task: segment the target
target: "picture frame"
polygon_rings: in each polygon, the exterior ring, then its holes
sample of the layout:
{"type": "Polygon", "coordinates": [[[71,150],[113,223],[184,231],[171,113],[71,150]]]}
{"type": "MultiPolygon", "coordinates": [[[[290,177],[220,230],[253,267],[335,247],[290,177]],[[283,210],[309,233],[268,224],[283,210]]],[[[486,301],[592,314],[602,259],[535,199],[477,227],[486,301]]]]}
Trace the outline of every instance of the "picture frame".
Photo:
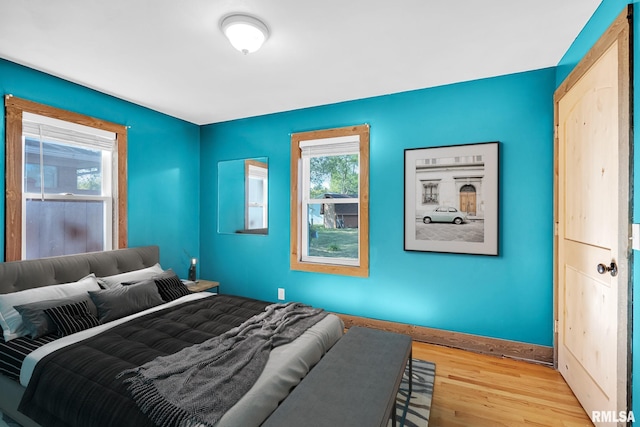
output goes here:
{"type": "Polygon", "coordinates": [[[404,251],[438,252],[497,256],[499,252],[499,142],[485,142],[460,145],[404,149],[404,251]]]}

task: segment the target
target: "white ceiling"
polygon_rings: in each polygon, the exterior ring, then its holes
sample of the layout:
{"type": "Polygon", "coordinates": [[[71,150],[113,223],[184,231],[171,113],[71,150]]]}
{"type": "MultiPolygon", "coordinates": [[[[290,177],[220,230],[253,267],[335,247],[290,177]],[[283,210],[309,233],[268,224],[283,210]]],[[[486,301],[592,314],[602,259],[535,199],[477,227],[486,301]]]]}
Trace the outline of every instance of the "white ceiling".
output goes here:
{"type": "Polygon", "coordinates": [[[506,74],[555,66],[598,6],[599,0],[203,0],[0,0],[0,57],[34,68],[197,124],[205,124],[506,74]],[[231,47],[219,29],[220,18],[233,12],[249,13],[264,20],[272,34],[260,51],[245,56],[231,47]]]}

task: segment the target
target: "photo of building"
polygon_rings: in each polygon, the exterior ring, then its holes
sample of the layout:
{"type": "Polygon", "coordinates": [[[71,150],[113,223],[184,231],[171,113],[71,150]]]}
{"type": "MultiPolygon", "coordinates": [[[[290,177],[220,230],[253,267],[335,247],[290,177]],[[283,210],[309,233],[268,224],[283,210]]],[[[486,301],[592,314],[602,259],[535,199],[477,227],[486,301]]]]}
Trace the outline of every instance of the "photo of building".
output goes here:
{"type": "Polygon", "coordinates": [[[418,192],[416,196],[416,211],[427,211],[439,206],[449,206],[467,214],[469,219],[478,220],[484,219],[483,179],[484,175],[484,162],[481,155],[470,155],[445,158],[431,158],[419,159],[416,163],[416,188],[418,192]]]}

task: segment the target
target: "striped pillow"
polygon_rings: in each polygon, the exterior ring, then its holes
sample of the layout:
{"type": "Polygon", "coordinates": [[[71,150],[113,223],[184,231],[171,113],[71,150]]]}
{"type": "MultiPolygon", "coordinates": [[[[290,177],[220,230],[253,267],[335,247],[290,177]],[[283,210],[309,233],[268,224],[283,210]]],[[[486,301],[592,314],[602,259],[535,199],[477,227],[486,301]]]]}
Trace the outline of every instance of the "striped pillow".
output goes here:
{"type": "Polygon", "coordinates": [[[28,354],[42,346],[59,338],[53,334],[48,334],[35,340],[27,337],[19,337],[6,342],[0,337],[0,374],[8,377],[19,382],[22,363],[28,354]]]}
{"type": "Polygon", "coordinates": [[[154,278],[159,293],[163,300],[167,302],[172,301],[181,297],[187,295],[191,294],[191,292],[181,280],[175,275],[168,277],[158,277],[154,278]]]}
{"type": "Polygon", "coordinates": [[[60,335],[65,336],[99,325],[99,321],[97,317],[90,312],[86,301],[81,301],[75,303],[53,307],[43,310],[52,320],[56,326],[60,335]]]}

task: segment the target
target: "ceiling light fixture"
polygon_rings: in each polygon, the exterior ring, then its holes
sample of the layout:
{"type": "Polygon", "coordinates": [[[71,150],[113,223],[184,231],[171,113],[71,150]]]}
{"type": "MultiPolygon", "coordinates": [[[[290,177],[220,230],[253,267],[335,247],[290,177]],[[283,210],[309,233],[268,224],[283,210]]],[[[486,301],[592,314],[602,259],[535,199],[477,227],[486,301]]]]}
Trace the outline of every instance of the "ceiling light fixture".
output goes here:
{"type": "Polygon", "coordinates": [[[222,31],[229,40],[232,46],[244,54],[252,53],[258,50],[267,39],[269,35],[268,27],[262,22],[256,18],[247,15],[239,14],[234,14],[226,17],[222,20],[220,26],[222,31]]]}

